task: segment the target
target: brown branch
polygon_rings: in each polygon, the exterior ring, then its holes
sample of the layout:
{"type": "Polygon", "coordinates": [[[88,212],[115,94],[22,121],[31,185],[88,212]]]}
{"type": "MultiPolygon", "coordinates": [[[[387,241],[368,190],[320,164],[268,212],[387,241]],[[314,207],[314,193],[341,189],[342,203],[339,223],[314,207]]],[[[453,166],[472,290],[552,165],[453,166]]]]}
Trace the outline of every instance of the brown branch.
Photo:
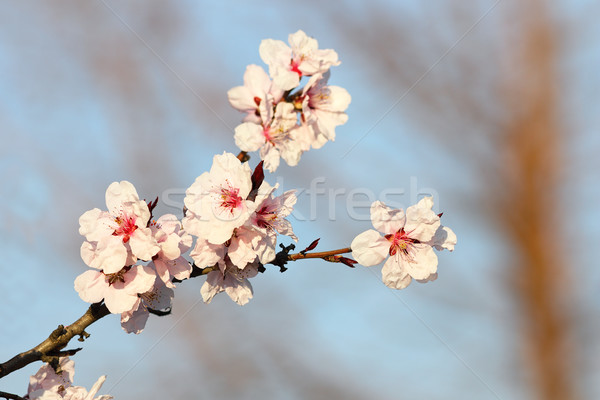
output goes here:
{"type": "MultiPolygon", "coordinates": [[[[75,355],[81,348],[67,350],[63,350],[68,344],[73,337],[78,336],[81,342],[90,335],[84,330],[90,325],[104,317],[110,314],[110,312],[104,303],[94,303],[88,309],[85,314],[72,324],[67,326],[60,325],[50,334],[48,338],[38,345],[31,349],[17,355],[0,365],[0,378],[1,378],[31,363],[38,361],[50,362],[60,357],[75,355]]],[[[322,252],[308,253],[304,251],[296,254],[288,254],[286,253],[294,247],[290,247],[286,250],[284,249],[287,261],[295,261],[300,259],[319,258],[331,262],[341,262],[353,268],[354,261],[338,255],[348,253],[352,251],[349,247],[341,249],[322,252]]],[[[193,270],[190,278],[205,275],[210,272],[218,269],[217,265],[204,268],[200,268],[193,264],[193,270]]],[[[4,398],[20,398],[6,393],[10,396],[4,398]]],[[[181,281],[174,279],[175,283],[181,281]]],[[[0,391],[0,397],[4,394],[0,391]]]]}
{"type": "MultiPolygon", "coordinates": [[[[104,317],[110,314],[110,312],[104,303],[94,303],[88,309],[85,314],[72,324],[67,326],[60,325],[50,334],[48,338],[38,345],[31,349],[17,355],[4,363],[0,364],[0,378],[1,378],[36,361],[40,361],[49,362],[59,357],[72,356],[82,349],[80,348],[67,350],[63,350],[74,336],[79,336],[79,341],[82,341],[90,335],[84,330],[90,325],[104,317]]],[[[200,268],[194,265],[191,277],[205,275],[214,270],[218,269],[217,265],[204,268],[200,268]]],[[[174,279],[173,282],[182,282],[174,279]]],[[[4,392],[0,392],[1,398],[4,392]]]]}
{"type": "Polygon", "coordinates": [[[319,239],[317,239],[308,247],[306,249],[294,254],[289,254],[295,247],[294,243],[287,246],[280,244],[282,250],[277,253],[275,259],[268,263],[279,267],[281,272],[285,272],[287,269],[286,264],[290,261],[295,261],[301,259],[319,258],[329,262],[342,263],[350,267],[354,268],[355,260],[339,255],[341,254],[348,253],[352,251],[350,247],[334,250],[322,252],[307,253],[307,250],[315,247],[319,239]]]}
{"type": "Polygon", "coordinates": [[[59,325],[49,336],[46,340],[33,348],[17,355],[4,363],[0,364],[0,378],[3,377],[36,361],[41,361],[48,362],[59,357],[75,354],[79,349],[62,351],[68,344],[73,337],[78,336],[81,342],[90,335],[85,330],[88,326],[102,318],[110,313],[105,304],[101,303],[95,303],[90,306],[84,315],[72,324],[68,326],[59,325]]]}
{"type": "Polygon", "coordinates": [[[5,392],[0,391],[0,398],[8,399],[13,400],[25,400],[24,398],[17,395],[5,392]]]}
{"type": "MultiPolygon", "coordinates": [[[[347,248],[322,252],[308,253],[304,253],[302,252],[288,255],[288,261],[295,261],[300,259],[315,258],[319,258],[326,259],[336,255],[352,252],[351,248],[347,247],[347,248]]],[[[330,260],[325,260],[328,261],[330,260]]]]}

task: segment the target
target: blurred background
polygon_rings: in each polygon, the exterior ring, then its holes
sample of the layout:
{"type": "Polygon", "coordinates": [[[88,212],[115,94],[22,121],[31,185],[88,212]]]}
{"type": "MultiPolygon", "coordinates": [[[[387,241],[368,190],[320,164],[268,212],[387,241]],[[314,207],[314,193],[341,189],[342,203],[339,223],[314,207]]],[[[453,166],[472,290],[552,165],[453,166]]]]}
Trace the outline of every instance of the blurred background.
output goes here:
{"type": "MultiPolygon", "coordinates": [[[[599,265],[594,252],[600,235],[599,126],[600,5],[591,1],[389,1],[303,2],[79,1],[3,2],[0,14],[0,272],[0,362],[36,345],[60,323],[72,323],[87,307],[73,289],[73,279],[86,269],[79,255],[78,217],[89,208],[105,208],[104,192],[111,181],[131,180],[142,198],[162,197],[157,213],[180,213],[182,192],[211,165],[214,153],[237,152],[232,133],[242,116],[227,103],[226,91],[241,84],[246,64],[262,64],[257,49],[264,38],[283,39],[300,28],[319,40],[320,48],[335,48],[343,64],[333,69],[330,83],[346,88],[352,96],[348,123],[338,128],[336,141],[317,151],[306,152],[297,168],[282,167],[266,179],[287,189],[309,189],[317,177],[321,193],[301,191],[293,224],[302,248],[320,236],[320,251],[346,247],[357,234],[370,228],[370,221],[348,213],[346,205],[353,189],[360,188],[408,207],[419,195],[434,194],[443,222],[459,235],[455,253],[439,253],[439,280],[423,285],[412,283],[405,291],[391,291],[380,282],[380,267],[350,269],[342,265],[307,260],[294,263],[283,275],[274,267],[252,281],[255,297],[241,308],[222,293],[208,306],[199,301],[202,278],[183,283],[177,291],[172,316],[150,319],[142,335],[127,335],[120,329],[118,317],[110,316],[89,327],[90,338],[76,357],[75,384],[89,387],[102,373],[109,376],[101,392],[123,399],[172,398],[247,399],[600,399],[599,265]]],[[[39,369],[38,362],[0,380],[0,390],[25,395],[29,376],[39,369]]]]}

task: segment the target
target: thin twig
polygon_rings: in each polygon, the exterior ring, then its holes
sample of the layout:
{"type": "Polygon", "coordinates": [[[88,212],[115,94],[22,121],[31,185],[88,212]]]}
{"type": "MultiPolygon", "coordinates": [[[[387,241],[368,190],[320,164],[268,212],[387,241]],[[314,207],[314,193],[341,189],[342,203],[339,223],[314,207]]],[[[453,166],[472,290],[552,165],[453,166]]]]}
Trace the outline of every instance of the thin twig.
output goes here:
{"type": "Polygon", "coordinates": [[[300,253],[292,254],[288,255],[288,261],[295,261],[300,259],[317,258],[324,258],[332,256],[352,252],[351,248],[347,247],[347,248],[322,252],[306,253],[300,253]]]}

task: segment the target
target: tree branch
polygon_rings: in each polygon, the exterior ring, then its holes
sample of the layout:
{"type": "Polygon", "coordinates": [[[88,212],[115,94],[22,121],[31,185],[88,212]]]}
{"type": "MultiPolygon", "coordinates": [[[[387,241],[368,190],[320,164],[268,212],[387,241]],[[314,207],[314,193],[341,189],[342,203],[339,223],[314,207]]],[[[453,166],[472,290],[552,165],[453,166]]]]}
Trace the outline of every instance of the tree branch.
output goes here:
{"type": "Polygon", "coordinates": [[[31,349],[17,355],[4,363],[0,364],[0,378],[3,377],[36,361],[40,361],[49,362],[54,359],[68,355],[72,355],[82,349],[75,349],[62,351],[68,344],[73,337],[79,336],[79,342],[90,336],[85,330],[88,326],[111,313],[104,303],[95,303],[90,306],[84,315],[72,324],[67,326],[60,325],[50,334],[48,338],[38,345],[31,349]]]}
{"type": "Polygon", "coordinates": [[[337,255],[351,252],[352,251],[350,247],[341,249],[328,251],[311,253],[306,253],[302,252],[288,255],[288,261],[295,261],[299,259],[314,258],[319,258],[326,259],[331,257],[337,255]]]}
{"type": "MultiPolygon", "coordinates": [[[[79,342],[90,336],[85,330],[91,324],[110,314],[110,312],[104,303],[94,303],[88,309],[85,314],[72,324],[67,326],[60,325],[43,342],[31,349],[17,355],[0,365],[0,378],[1,378],[36,361],[50,362],[62,357],[76,354],[81,348],[63,350],[74,336],[79,336],[79,342]]],[[[319,258],[331,262],[340,262],[352,267],[355,261],[339,255],[351,252],[349,247],[341,249],[322,252],[306,253],[306,250],[295,254],[288,254],[294,248],[293,244],[287,247],[282,246],[283,250],[278,254],[278,258],[270,263],[281,267],[282,273],[287,268],[283,267],[287,261],[295,261],[300,259],[319,258]]],[[[193,270],[190,278],[205,275],[210,272],[218,269],[217,265],[203,268],[193,265],[193,270]]],[[[7,393],[9,399],[20,398],[7,393]]],[[[0,398],[5,394],[1,391],[0,398]]],[[[175,283],[180,281],[174,279],[175,283]]]]}
{"type": "Polygon", "coordinates": [[[24,398],[17,395],[5,392],[0,391],[0,398],[8,399],[13,400],[25,400],[24,398]]]}
{"type": "Polygon", "coordinates": [[[287,270],[286,264],[290,261],[295,261],[301,259],[319,258],[329,262],[342,263],[352,268],[357,262],[353,259],[341,256],[340,254],[348,253],[352,251],[350,247],[334,250],[322,252],[307,253],[307,251],[316,247],[319,240],[318,238],[308,247],[298,253],[292,254],[288,254],[295,248],[295,244],[291,244],[287,246],[280,244],[282,250],[277,253],[275,259],[268,263],[279,267],[281,273],[287,270]]]}

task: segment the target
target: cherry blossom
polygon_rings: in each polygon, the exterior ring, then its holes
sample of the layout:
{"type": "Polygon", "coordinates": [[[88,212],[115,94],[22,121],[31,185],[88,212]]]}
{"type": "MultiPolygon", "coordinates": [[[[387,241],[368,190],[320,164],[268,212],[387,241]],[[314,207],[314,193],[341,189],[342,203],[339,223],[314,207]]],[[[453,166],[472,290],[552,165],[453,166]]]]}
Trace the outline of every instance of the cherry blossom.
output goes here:
{"type": "Polygon", "coordinates": [[[258,262],[254,262],[241,269],[232,264],[228,256],[218,262],[218,270],[212,271],[207,274],[207,278],[201,289],[201,294],[205,303],[210,303],[215,295],[221,292],[225,291],[233,301],[240,305],[246,305],[253,296],[252,287],[248,279],[257,275],[259,266],[258,262]]]}
{"type": "Polygon", "coordinates": [[[242,150],[249,152],[260,150],[260,156],[264,163],[265,168],[272,172],[278,168],[280,161],[280,157],[284,159],[288,165],[293,166],[298,164],[302,151],[300,144],[295,141],[292,132],[297,123],[297,116],[294,107],[291,103],[282,102],[276,105],[274,116],[270,108],[264,112],[265,118],[261,124],[250,122],[246,122],[236,127],[234,137],[236,145],[242,150]]]}
{"type": "Polygon", "coordinates": [[[328,70],[325,74],[317,74],[311,77],[309,81],[303,90],[297,101],[301,101],[302,115],[302,119],[306,126],[306,128],[297,132],[297,135],[309,135],[304,139],[296,139],[306,143],[315,149],[319,148],[329,140],[333,141],[335,138],[335,127],[344,124],[348,118],[345,112],[351,101],[351,97],[345,89],[337,86],[328,86],[327,84],[330,74],[328,70]]]}
{"type": "Polygon", "coordinates": [[[259,48],[259,52],[262,59],[269,67],[269,74],[273,79],[273,83],[284,90],[289,90],[295,88],[298,84],[302,76],[310,76],[319,73],[324,73],[332,66],[336,66],[340,64],[337,53],[331,49],[318,49],[318,43],[316,39],[309,37],[301,30],[289,35],[288,39],[290,46],[286,45],[283,41],[271,39],[266,39],[262,41],[259,48]]]}
{"type": "Polygon", "coordinates": [[[51,367],[49,363],[42,365],[36,374],[30,377],[28,389],[28,394],[39,390],[42,390],[58,392],[60,387],[65,388],[72,385],[74,373],[74,361],[70,360],[69,357],[61,357],[59,360],[59,371],[58,373],[51,367]]]}
{"type": "Polygon", "coordinates": [[[231,238],[234,229],[244,224],[255,209],[255,203],[246,199],[252,187],[251,174],[250,168],[247,163],[242,164],[235,155],[226,152],[221,155],[215,155],[210,172],[206,172],[199,176],[195,181],[186,191],[184,203],[187,208],[187,213],[182,222],[186,232],[204,239],[213,244],[222,244],[231,238]]]}
{"type": "Polygon", "coordinates": [[[155,268],[158,276],[164,283],[167,287],[174,288],[175,286],[172,282],[173,277],[180,280],[189,278],[192,268],[191,264],[181,255],[190,249],[193,240],[192,236],[183,231],[181,223],[174,214],[167,214],[162,216],[156,221],[152,222],[150,226],[153,235],[156,240],[160,250],[153,258],[151,265],[155,268]]]}
{"type": "Polygon", "coordinates": [[[106,273],[116,273],[125,265],[131,265],[139,259],[144,260],[149,260],[160,250],[147,225],[150,217],[150,212],[146,203],[140,200],[134,187],[129,181],[112,182],[106,192],[106,203],[109,211],[102,211],[96,208],[85,212],[79,219],[80,227],[79,231],[86,239],[81,248],[81,255],[85,263],[93,268],[102,270],[106,273]]]}
{"type": "Polygon", "coordinates": [[[26,397],[30,400],[109,400],[114,397],[105,394],[94,398],[106,379],[106,376],[102,376],[98,379],[89,392],[84,387],[78,386],[72,386],[74,373],[74,362],[67,357],[61,357],[59,360],[59,366],[60,372],[57,374],[49,363],[44,364],[37,373],[30,378],[30,383],[26,397]]]}
{"type": "Polygon", "coordinates": [[[89,392],[84,387],[78,386],[73,386],[67,389],[65,394],[63,398],[65,400],[108,400],[113,399],[113,396],[107,395],[102,395],[95,397],[98,392],[106,379],[105,374],[96,381],[92,387],[89,392]]]}
{"type": "Polygon", "coordinates": [[[108,274],[101,271],[93,270],[89,270],[78,276],[75,280],[74,286],[80,297],[84,301],[90,303],[97,303],[104,299],[105,304],[110,312],[118,314],[130,311],[138,304],[139,294],[147,292],[153,287],[156,279],[156,274],[149,266],[138,265],[124,267],[116,273],[108,274]]]}
{"type": "Polygon", "coordinates": [[[277,184],[273,187],[264,181],[255,200],[257,204],[256,210],[246,225],[253,231],[258,232],[259,239],[252,242],[253,248],[261,263],[266,264],[274,259],[276,250],[277,234],[287,235],[297,242],[298,240],[294,233],[290,222],[285,218],[290,215],[297,200],[294,190],[287,191],[280,196],[274,197],[273,194],[277,188],[277,184]]]}
{"type": "Polygon", "coordinates": [[[353,257],[362,265],[369,266],[379,264],[389,256],[382,269],[382,280],[389,288],[402,289],[409,285],[412,279],[425,282],[436,279],[438,259],[432,248],[453,250],[456,243],[456,237],[452,229],[440,225],[440,217],[432,211],[433,201],[432,197],[425,197],[416,204],[407,208],[406,213],[401,209],[391,209],[378,200],[371,205],[371,218],[373,225],[377,230],[369,230],[362,233],[355,238],[351,245],[353,257]]]}
{"type": "Polygon", "coordinates": [[[286,235],[297,241],[290,222],[285,219],[292,211],[297,199],[294,190],[287,191],[282,196],[274,197],[273,192],[277,189],[277,185],[273,187],[264,181],[258,190],[255,200],[256,210],[243,226],[236,228],[228,241],[220,245],[214,245],[203,239],[199,238],[190,255],[194,260],[196,266],[203,268],[215,265],[227,255],[232,264],[241,269],[258,259],[263,265],[274,259],[276,253],[277,233],[286,235]]]}
{"type": "Polygon", "coordinates": [[[272,109],[273,105],[278,103],[282,98],[284,92],[280,89],[272,84],[272,81],[262,67],[255,65],[248,65],[244,75],[244,85],[235,87],[229,90],[227,94],[231,105],[238,110],[247,114],[243,121],[257,124],[261,124],[267,120],[267,111],[272,109]]]}
{"type": "Polygon", "coordinates": [[[156,279],[153,287],[147,292],[139,294],[137,302],[132,309],[121,314],[121,327],[128,333],[133,333],[138,334],[142,332],[149,316],[149,309],[156,310],[167,310],[171,308],[174,293],[172,289],[166,286],[164,282],[160,279],[156,279]]]}
{"type": "Polygon", "coordinates": [[[89,393],[86,388],[79,386],[71,386],[63,390],[58,392],[47,390],[39,390],[29,394],[28,399],[33,400],[109,400],[114,398],[109,395],[101,395],[97,397],[94,397],[100,389],[106,378],[106,376],[101,376],[95,383],[89,393]]]}
{"type": "Polygon", "coordinates": [[[227,256],[231,263],[241,269],[243,269],[250,263],[254,262],[257,258],[259,254],[255,248],[259,246],[259,242],[262,238],[259,232],[256,232],[245,225],[235,229],[229,241],[219,245],[214,245],[205,240],[199,238],[190,254],[196,266],[202,268],[214,266],[226,256],[227,256]]]}

